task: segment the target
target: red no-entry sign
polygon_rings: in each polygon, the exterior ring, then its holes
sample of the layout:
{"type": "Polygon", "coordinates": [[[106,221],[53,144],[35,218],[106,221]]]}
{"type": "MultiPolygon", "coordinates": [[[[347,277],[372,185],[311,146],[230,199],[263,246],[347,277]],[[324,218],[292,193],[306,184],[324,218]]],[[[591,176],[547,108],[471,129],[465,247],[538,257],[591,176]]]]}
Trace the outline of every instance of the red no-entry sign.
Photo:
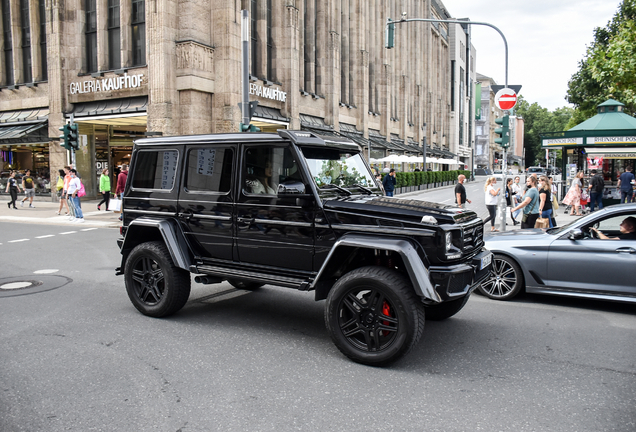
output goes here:
{"type": "Polygon", "coordinates": [[[495,104],[502,110],[510,110],[516,105],[517,101],[517,95],[515,91],[509,88],[503,88],[496,93],[495,98],[495,104]]]}

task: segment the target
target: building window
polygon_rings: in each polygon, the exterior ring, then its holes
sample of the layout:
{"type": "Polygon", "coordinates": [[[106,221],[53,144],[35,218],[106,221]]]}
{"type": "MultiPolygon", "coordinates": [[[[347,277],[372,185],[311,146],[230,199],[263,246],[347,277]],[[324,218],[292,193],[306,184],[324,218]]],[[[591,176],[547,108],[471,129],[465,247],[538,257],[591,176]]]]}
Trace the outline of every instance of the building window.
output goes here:
{"type": "Polygon", "coordinates": [[[273,50],[272,25],[272,11],[271,0],[267,0],[267,14],[266,18],[267,26],[267,51],[266,55],[267,59],[267,77],[269,80],[274,81],[273,54],[273,50]]]}
{"type": "Polygon", "coordinates": [[[10,85],[14,84],[13,67],[12,37],[11,29],[10,0],[2,0],[2,18],[3,22],[4,50],[4,62],[5,84],[10,85]]]}
{"type": "Polygon", "coordinates": [[[39,0],[39,8],[40,30],[40,49],[41,71],[41,80],[47,80],[48,78],[47,53],[46,46],[47,48],[46,29],[46,19],[45,0],[39,0]]]}
{"type": "Polygon", "coordinates": [[[86,16],[86,28],[85,32],[86,46],[86,68],[87,72],[95,72],[98,70],[97,59],[97,23],[96,0],[86,0],[85,14],[86,16]]]}
{"type": "Polygon", "coordinates": [[[22,36],[21,44],[22,54],[23,82],[32,82],[31,40],[29,10],[29,0],[20,0],[20,13],[22,36]]]}
{"type": "Polygon", "coordinates": [[[120,0],[108,0],[108,37],[109,69],[113,70],[121,68],[121,50],[120,27],[120,0]]]}
{"type": "Polygon", "coordinates": [[[250,69],[250,74],[256,76],[257,54],[257,18],[256,20],[257,12],[257,0],[251,0],[250,5],[250,69]]]}
{"type": "Polygon", "coordinates": [[[133,37],[132,35],[133,55],[133,66],[145,65],[146,61],[146,46],[145,23],[145,0],[132,0],[132,29],[133,37]]]}

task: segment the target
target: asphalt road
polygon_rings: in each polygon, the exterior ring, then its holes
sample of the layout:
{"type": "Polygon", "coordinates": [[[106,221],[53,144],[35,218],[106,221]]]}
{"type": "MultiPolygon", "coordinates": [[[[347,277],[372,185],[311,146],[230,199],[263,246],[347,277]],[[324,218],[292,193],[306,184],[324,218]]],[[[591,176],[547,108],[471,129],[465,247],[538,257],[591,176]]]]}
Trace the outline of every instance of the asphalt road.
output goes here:
{"type": "Polygon", "coordinates": [[[530,295],[504,304],[474,295],[460,314],[443,322],[427,322],[424,337],[410,355],[390,367],[375,368],[352,363],[337,351],[324,328],[323,302],[315,303],[311,293],[267,286],[255,292],[237,291],[229,285],[194,286],[190,301],[180,313],[168,319],[153,319],[140,315],[127,299],[122,277],[113,276],[118,263],[117,230],[0,223],[0,287],[15,281],[35,281],[43,284],[21,289],[0,289],[0,431],[293,431],[336,430],[363,431],[636,431],[636,310],[634,306],[530,295]]]}

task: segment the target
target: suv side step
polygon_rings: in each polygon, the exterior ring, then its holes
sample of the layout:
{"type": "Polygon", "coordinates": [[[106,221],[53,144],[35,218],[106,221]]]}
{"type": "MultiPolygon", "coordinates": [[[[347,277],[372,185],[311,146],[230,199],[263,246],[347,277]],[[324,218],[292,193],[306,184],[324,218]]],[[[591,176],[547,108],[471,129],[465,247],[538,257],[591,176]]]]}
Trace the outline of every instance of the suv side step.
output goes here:
{"type": "Polygon", "coordinates": [[[211,275],[227,279],[239,279],[252,281],[261,283],[287,287],[296,288],[302,291],[308,291],[313,279],[294,278],[251,271],[239,270],[230,268],[206,265],[198,265],[196,268],[196,273],[211,275]]]}

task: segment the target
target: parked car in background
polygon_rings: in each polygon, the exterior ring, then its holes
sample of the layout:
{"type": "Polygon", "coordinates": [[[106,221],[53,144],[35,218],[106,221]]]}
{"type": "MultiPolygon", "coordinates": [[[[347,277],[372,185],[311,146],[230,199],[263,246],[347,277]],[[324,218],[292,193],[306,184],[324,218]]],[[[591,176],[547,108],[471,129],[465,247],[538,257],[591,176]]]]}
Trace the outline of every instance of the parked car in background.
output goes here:
{"type": "Polygon", "coordinates": [[[547,171],[544,167],[536,166],[534,167],[529,167],[527,170],[527,175],[529,176],[535,174],[536,174],[537,178],[539,178],[544,175],[547,175],[547,171]]]}
{"type": "Polygon", "coordinates": [[[476,168],[474,171],[474,175],[477,176],[481,176],[490,175],[490,170],[486,168],[476,168]]]}
{"type": "Polygon", "coordinates": [[[479,291],[487,297],[498,300],[509,300],[523,292],[587,298],[636,303],[636,285],[635,281],[636,257],[636,239],[600,239],[593,227],[609,238],[621,236],[621,226],[627,217],[636,217],[636,203],[609,206],[564,226],[548,229],[529,229],[496,233],[486,239],[485,247],[494,253],[493,269],[488,280],[479,286],[479,291]]]}

